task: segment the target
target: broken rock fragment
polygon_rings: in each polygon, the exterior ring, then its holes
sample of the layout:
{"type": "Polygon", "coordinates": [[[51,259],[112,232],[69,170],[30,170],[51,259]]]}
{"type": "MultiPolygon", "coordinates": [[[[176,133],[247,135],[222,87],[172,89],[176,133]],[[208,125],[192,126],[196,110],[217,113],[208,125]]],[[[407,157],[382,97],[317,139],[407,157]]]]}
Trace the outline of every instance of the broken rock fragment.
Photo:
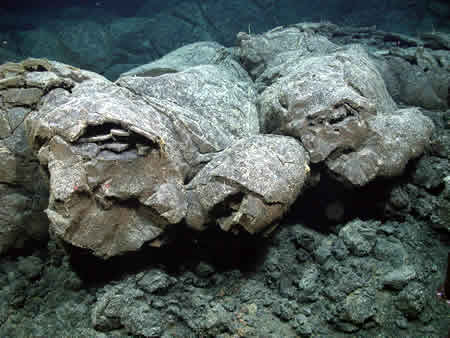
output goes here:
{"type": "Polygon", "coordinates": [[[250,233],[257,233],[267,229],[270,224],[281,218],[295,200],[301,191],[309,175],[309,158],[306,152],[299,142],[291,137],[275,135],[256,135],[238,141],[232,146],[221,153],[205,166],[187,186],[188,205],[186,220],[187,224],[194,229],[201,230],[215,222],[225,231],[238,231],[242,229],[250,233]]]}

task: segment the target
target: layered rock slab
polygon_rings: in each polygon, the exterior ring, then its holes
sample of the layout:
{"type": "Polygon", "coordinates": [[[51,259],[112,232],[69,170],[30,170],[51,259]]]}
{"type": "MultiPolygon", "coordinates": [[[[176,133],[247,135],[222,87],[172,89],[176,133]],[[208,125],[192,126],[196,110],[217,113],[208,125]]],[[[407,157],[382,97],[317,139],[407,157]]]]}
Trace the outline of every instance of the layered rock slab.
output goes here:
{"type": "Polygon", "coordinates": [[[38,162],[26,141],[26,134],[23,121],[27,116],[38,104],[48,87],[54,84],[49,78],[46,82],[35,81],[36,77],[51,66],[49,61],[29,58],[19,63],[8,62],[0,66],[0,205],[0,255],[5,253],[14,248],[23,249],[28,241],[46,241],[48,231],[48,219],[43,212],[48,202],[48,182],[40,175],[38,162]]]}

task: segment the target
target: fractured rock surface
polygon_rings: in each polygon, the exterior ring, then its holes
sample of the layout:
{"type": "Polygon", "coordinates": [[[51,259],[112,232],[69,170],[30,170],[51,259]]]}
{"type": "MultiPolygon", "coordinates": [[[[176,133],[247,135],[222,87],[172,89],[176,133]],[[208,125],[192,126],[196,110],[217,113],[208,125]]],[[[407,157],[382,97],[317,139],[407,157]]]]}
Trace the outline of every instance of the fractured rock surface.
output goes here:
{"type": "Polygon", "coordinates": [[[224,231],[235,230],[241,227],[251,233],[257,233],[263,230],[275,221],[280,219],[297,197],[305,183],[310,171],[308,164],[309,158],[306,152],[299,142],[290,137],[274,135],[258,135],[240,140],[221,153],[204,167],[187,186],[189,204],[186,221],[190,227],[200,230],[212,221],[216,221],[224,231]]]}
{"type": "MultiPolygon", "coordinates": [[[[353,186],[363,186],[379,178],[400,175],[410,159],[420,156],[428,143],[434,125],[415,108],[399,110],[387,91],[382,77],[364,49],[357,45],[341,48],[314,32],[315,26],[304,24],[286,28],[281,27],[261,35],[238,34],[240,48],[230,50],[216,44],[204,43],[184,47],[159,61],[136,69],[113,83],[98,75],[54,62],[28,63],[27,71],[20,72],[21,64],[10,64],[10,71],[1,82],[3,99],[11,108],[30,107],[24,120],[30,144],[48,178],[50,197],[47,211],[51,232],[64,241],[106,258],[137,250],[145,244],[159,246],[163,244],[171,227],[186,225],[198,231],[215,225],[225,231],[257,233],[269,231],[274,223],[280,220],[302,191],[310,175],[309,162],[323,165],[334,178],[353,186]],[[195,56],[203,50],[209,51],[207,56],[195,56]]],[[[11,167],[17,160],[9,148],[0,153],[11,167]]],[[[0,120],[0,133],[8,135],[11,129],[4,116],[0,120]]],[[[7,169],[3,176],[12,181],[17,172],[7,169]]],[[[312,172],[317,178],[321,172],[312,172]]]]}
{"type": "Polygon", "coordinates": [[[193,74],[181,72],[176,79],[166,78],[181,89],[171,88],[178,97],[163,95],[164,89],[170,93],[169,84],[158,84],[159,79],[136,77],[123,78],[121,82],[127,89],[100,78],[88,79],[74,86],[70,92],[61,88],[51,91],[43,98],[41,108],[30,115],[26,122],[30,140],[42,165],[49,171],[51,195],[47,214],[51,222],[51,230],[59,237],[75,246],[92,250],[97,255],[105,258],[140,248],[146,242],[159,247],[162,235],[169,225],[180,223],[186,214],[185,181],[189,180],[218,152],[223,150],[238,138],[257,133],[259,129],[255,108],[247,91],[238,86],[231,87],[222,68],[215,71],[214,64],[205,70],[193,68],[193,74]],[[194,93],[183,94],[182,88],[197,77],[210,87],[197,95],[204,95],[195,101],[194,93]]]}
{"type": "Polygon", "coordinates": [[[47,67],[48,63],[42,60],[28,59],[19,64],[9,63],[0,66],[0,203],[0,255],[13,248],[24,248],[27,241],[32,240],[39,241],[47,239],[48,225],[48,220],[43,211],[48,203],[48,183],[39,173],[39,164],[26,141],[26,135],[23,121],[40,100],[45,90],[45,86],[32,80],[29,75],[34,69],[47,67]]]}
{"type": "MultiPolygon", "coordinates": [[[[262,132],[289,135],[300,140],[309,153],[312,163],[324,163],[329,170],[338,179],[354,186],[363,186],[380,176],[391,177],[399,175],[409,160],[422,154],[429,141],[433,127],[431,120],[421,114],[417,109],[397,111],[397,107],[387,90],[382,77],[377,68],[363,48],[357,45],[352,45],[320,55],[314,54],[307,56],[286,52],[284,58],[274,63],[276,57],[264,55],[267,63],[255,82],[266,85],[258,98],[259,118],[262,132]]],[[[249,43],[252,39],[259,41],[261,37],[248,37],[241,41],[244,51],[245,63],[253,65],[254,54],[260,55],[257,42],[249,43]]],[[[286,41],[288,41],[294,27],[286,30],[286,41]]],[[[323,44],[323,40],[317,39],[313,45],[323,44]]],[[[265,43],[273,33],[269,32],[265,43]]],[[[314,37],[309,36],[310,44],[314,37]]],[[[276,44],[283,44],[276,40],[276,44]]]]}

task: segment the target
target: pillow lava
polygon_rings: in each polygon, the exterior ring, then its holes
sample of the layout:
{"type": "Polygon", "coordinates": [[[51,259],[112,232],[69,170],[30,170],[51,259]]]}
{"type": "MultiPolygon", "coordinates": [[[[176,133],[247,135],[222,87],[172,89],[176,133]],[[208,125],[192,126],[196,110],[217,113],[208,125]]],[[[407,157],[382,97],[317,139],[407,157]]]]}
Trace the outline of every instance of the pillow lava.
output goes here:
{"type": "MultiPolygon", "coordinates": [[[[160,246],[168,228],[174,225],[180,226],[190,210],[198,214],[204,212],[204,218],[214,222],[212,209],[200,209],[197,202],[205,199],[204,192],[190,187],[208,174],[199,176],[206,164],[213,165],[226,155],[243,158],[247,166],[238,161],[227,161],[222,175],[237,173],[228,178],[243,186],[214,199],[219,204],[227,204],[231,195],[243,196],[240,214],[253,218],[251,222],[236,221],[236,225],[252,233],[262,231],[282,215],[295,200],[303,185],[308,173],[308,156],[298,141],[286,136],[250,136],[258,133],[259,127],[252,86],[218,64],[195,66],[179,72],[160,75],[156,77],[123,77],[115,84],[100,77],[83,79],[69,89],[58,87],[51,90],[42,98],[39,108],[30,114],[25,122],[31,144],[41,164],[49,174],[50,200],[46,212],[51,222],[50,229],[59,238],[77,247],[88,249],[98,256],[106,258],[139,249],[144,243],[160,246]],[[251,181],[260,179],[250,174],[257,169],[266,179],[263,185],[251,181]],[[268,158],[278,161],[268,165],[268,158]]],[[[192,227],[199,230],[205,227],[204,223],[188,222],[192,227]]],[[[52,70],[40,73],[43,81],[52,70]]]]}
{"type": "Polygon", "coordinates": [[[241,228],[252,234],[264,230],[275,221],[279,220],[296,199],[305,184],[310,172],[308,164],[309,156],[301,144],[293,138],[279,135],[256,135],[240,140],[222,152],[203,168],[186,187],[189,207],[187,211],[186,222],[192,228],[200,230],[212,222],[217,222],[223,230],[227,231],[231,229],[236,232],[241,228]],[[213,212],[219,208],[220,214],[213,212]]]}
{"type": "MultiPolygon", "coordinates": [[[[45,66],[30,68],[26,76],[28,80],[7,78],[14,90],[4,94],[4,103],[20,94],[23,102],[36,97],[24,122],[30,144],[48,178],[50,196],[46,212],[50,221],[50,231],[61,240],[105,258],[136,250],[145,244],[160,246],[168,235],[169,227],[186,225],[198,231],[216,225],[225,231],[257,233],[269,230],[271,225],[282,217],[301,192],[310,174],[310,163],[322,163],[336,178],[355,186],[362,186],[382,176],[400,175],[407,162],[424,151],[433,127],[431,121],[414,108],[399,110],[387,92],[382,78],[361,46],[338,47],[312,31],[308,24],[293,27],[278,28],[262,35],[239,34],[240,47],[231,51],[217,46],[204,45],[214,56],[176,67],[170,58],[191,58],[196,48],[186,48],[163,60],[170,68],[155,63],[113,83],[98,75],[54,62],[45,61],[45,66]]],[[[9,132],[2,119],[1,133],[9,132]]],[[[1,152],[8,159],[12,158],[11,152],[1,152]]]]}
{"type": "Polygon", "coordinates": [[[295,53],[288,56],[285,61],[272,67],[267,66],[256,81],[269,84],[258,98],[259,115],[262,132],[294,136],[300,140],[309,153],[312,163],[323,163],[338,179],[355,186],[362,186],[380,176],[391,177],[401,173],[409,160],[422,154],[429,141],[433,128],[433,122],[414,108],[398,111],[396,105],[387,91],[382,77],[364,49],[358,45],[351,45],[321,56],[299,57],[295,53]]]}

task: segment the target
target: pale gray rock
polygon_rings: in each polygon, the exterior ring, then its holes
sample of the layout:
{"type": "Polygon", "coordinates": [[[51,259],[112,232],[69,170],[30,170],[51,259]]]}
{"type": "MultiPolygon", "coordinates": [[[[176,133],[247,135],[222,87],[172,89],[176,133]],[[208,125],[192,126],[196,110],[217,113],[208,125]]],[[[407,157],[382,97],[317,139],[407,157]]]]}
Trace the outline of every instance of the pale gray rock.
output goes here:
{"type": "MultiPolygon", "coordinates": [[[[361,46],[353,45],[323,56],[315,56],[298,59],[297,63],[293,62],[295,56],[278,67],[279,77],[258,98],[259,117],[262,131],[293,136],[300,140],[311,156],[311,162],[316,163],[324,162],[330,171],[340,180],[352,185],[363,186],[380,176],[389,177],[400,175],[409,160],[422,154],[429,141],[433,125],[430,120],[414,109],[396,111],[397,107],[387,91],[383,79],[374,64],[361,46]]],[[[271,72],[269,68],[265,73],[271,72]]]]}
{"type": "Polygon", "coordinates": [[[260,123],[264,132],[275,132],[299,137],[311,155],[311,161],[315,163],[323,160],[339,148],[355,148],[362,142],[368,133],[365,121],[367,117],[378,112],[387,113],[395,109],[395,105],[387,93],[382,79],[362,48],[355,46],[329,55],[306,58],[291,67],[289,72],[264,91],[259,98],[260,116],[260,123]]]}
{"type": "MultiPolygon", "coordinates": [[[[249,82],[237,81],[234,72],[227,73],[222,65],[204,65],[190,68],[184,71],[157,77],[123,77],[115,84],[103,78],[84,75],[79,83],[73,81],[70,93],[63,85],[49,92],[41,101],[40,108],[29,115],[26,122],[30,142],[41,164],[49,174],[50,202],[46,212],[51,222],[51,231],[59,238],[75,246],[91,250],[95,255],[105,258],[136,250],[146,243],[155,246],[161,246],[165,231],[170,225],[180,223],[186,215],[187,205],[184,186],[211,158],[240,138],[257,133],[259,129],[256,109],[253,103],[253,92],[249,82]]],[[[71,68],[61,66],[55,74],[64,74],[71,68]]],[[[55,80],[47,76],[50,82],[55,80]]]]}
{"type": "Polygon", "coordinates": [[[281,26],[273,29],[263,34],[254,34],[242,32],[238,33],[237,37],[241,62],[252,77],[256,79],[270,66],[273,67],[278,65],[282,59],[279,55],[288,52],[294,52],[299,56],[303,57],[324,54],[336,48],[336,45],[331,42],[321,35],[314,34],[315,24],[300,24],[286,27],[281,26]]]}
{"type": "Polygon", "coordinates": [[[41,89],[37,88],[8,88],[0,92],[0,96],[4,104],[12,106],[31,106],[37,104],[40,99],[44,93],[41,89]]]}
{"type": "Polygon", "coordinates": [[[147,64],[142,65],[132,69],[120,75],[122,76],[140,76],[142,77],[157,76],[168,73],[173,73],[185,70],[191,67],[201,65],[213,63],[218,54],[224,47],[216,42],[204,41],[202,42],[195,42],[176,49],[156,60],[147,64]]]}
{"type": "Polygon", "coordinates": [[[42,164],[48,169],[50,177],[50,201],[47,213],[52,225],[51,230],[59,237],[78,247],[90,249],[99,256],[108,257],[139,248],[145,242],[157,238],[168,223],[178,223],[184,215],[185,204],[183,197],[183,165],[187,166],[174,140],[174,133],[169,129],[170,123],[166,116],[159,115],[156,109],[146,106],[126,90],[116,86],[106,80],[88,80],[75,87],[71,94],[62,90],[54,90],[47,95],[40,110],[32,113],[26,121],[32,143],[42,164]],[[129,144],[129,148],[118,154],[107,149],[97,149],[106,142],[113,141],[112,129],[125,130],[131,135],[127,137],[113,137],[129,144]],[[148,150],[140,155],[137,150],[137,144],[148,146],[148,150]],[[91,142],[76,142],[91,137],[91,142]],[[165,197],[159,194],[170,194],[165,197]]]}
{"type": "Polygon", "coordinates": [[[2,139],[8,137],[11,133],[11,128],[8,121],[6,116],[6,112],[2,110],[0,110],[0,139],[2,139]]]}
{"type": "Polygon", "coordinates": [[[368,120],[369,128],[376,134],[376,138],[380,138],[380,145],[382,149],[380,152],[384,163],[381,170],[380,175],[387,177],[398,176],[403,172],[408,160],[416,158],[421,155],[429,144],[430,139],[434,126],[432,121],[421,113],[419,109],[415,108],[398,109],[391,115],[378,115],[368,120]]]}
{"type": "Polygon", "coordinates": [[[417,108],[401,109],[390,115],[377,115],[367,119],[367,123],[369,132],[367,138],[359,149],[353,152],[341,154],[326,161],[328,168],[341,179],[347,183],[357,186],[362,186],[372,181],[377,177],[394,177],[402,174],[409,160],[416,158],[422,155],[429,143],[434,126],[431,120],[423,115],[417,108]]]}
{"type": "Polygon", "coordinates": [[[204,167],[187,186],[188,204],[186,221],[189,226],[195,229],[201,230],[205,228],[211,223],[216,223],[222,230],[239,232],[242,228],[251,233],[257,233],[267,229],[273,222],[280,219],[300,193],[309,175],[308,156],[302,146],[294,139],[286,136],[268,135],[256,135],[238,141],[222,152],[204,167]]]}
{"type": "MultiPolygon", "coordinates": [[[[184,120],[188,118],[195,121],[182,121],[186,125],[190,125],[195,136],[208,141],[208,145],[204,144],[199,150],[202,153],[217,151],[224,149],[239,138],[259,132],[258,112],[253,102],[256,95],[251,82],[248,77],[243,80],[239,77],[244,71],[238,64],[230,70],[220,65],[202,65],[193,67],[177,73],[154,77],[122,77],[116,83],[145,98],[155,98],[173,102],[191,111],[186,118],[179,115],[178,118],[184,120]],[[203,134],[198,129],[197,124],[203,129],[203,134]],[[208,128],[201,126],[208,122],[208,128]],[[235,69],[241,70],[236,73],[235,69]]],[[[192,137],[195,144],[200,142],[192,137]]]]}
{"type": "MultiPolygon", "coordinates": [[[[99,257],[106,258],[138,250],[145,244],[159,246],[163,244],[170,227],[185,224],[198,231],[215,224],[225,231],[257,233],[270,230],[272,225],[283,216],[301,192],[309,176],[309,162],[322,163],[337,179],[360,187],[380,177],[391,177],[401,174],[409,160],[422,155],[434,125],[416,109],[398,110],[387,91],[380,73],[363,48],[356,45],[340,48],[315,33],[315,25],[298,25],[287,28],[277,28],[263,35],[240,34],[241,47],[238,51],[207,42],[188,45],[128,76],[124,75],[114,83],[99,75],[61,64],[44,60],[29,60],[21,65],[5,67],[9,77],[1,83],[3,101],[9,110],[0,121],[3,135],[16,130],[23,137],[2,139],[1,153],[8,168],[17,167],[11,145],[23,152],[27,151],[23,143],[25,130],[14,126],[25,123],[28,139],[48,179],[50,198],[46,213],[51,223],[50,230],[58,238],[77,247],[87,249],[99,257]],[[258,98],[252,79],[235,59],[236,54],[257,80],[259,89],[264,89],[258,98]],[[35,91],[21,93],[22,85],[35,91]],[[261,132],[283,135],[257,135],[261,132]]],[[[17,177],[28,176],[8,169],[3,174],[6,183],[17,181],[17,177]]],[[[364,243],[352,248],[356,255],[366,255],[364,243]]]]}
{"type": "Polygon", "coordinates": [[[335,150],[341,148],[355,148],[367,137],[367,130],[366,119],[370,116],[379,113],[385,114],[394,112],[396,106],[387,91],[382,78],[362,47],[354,45],[326,55],[303,58],[296,63],[289,61],[290,65],[281,73],[281,77],[265,90],[259,98],[258,103],[260,110],[260,122],[263,132],[273,132],[285,134],[300,138],[305,146],[311,154],[311,161],[315,163],[323,160],[335,150]]]}

